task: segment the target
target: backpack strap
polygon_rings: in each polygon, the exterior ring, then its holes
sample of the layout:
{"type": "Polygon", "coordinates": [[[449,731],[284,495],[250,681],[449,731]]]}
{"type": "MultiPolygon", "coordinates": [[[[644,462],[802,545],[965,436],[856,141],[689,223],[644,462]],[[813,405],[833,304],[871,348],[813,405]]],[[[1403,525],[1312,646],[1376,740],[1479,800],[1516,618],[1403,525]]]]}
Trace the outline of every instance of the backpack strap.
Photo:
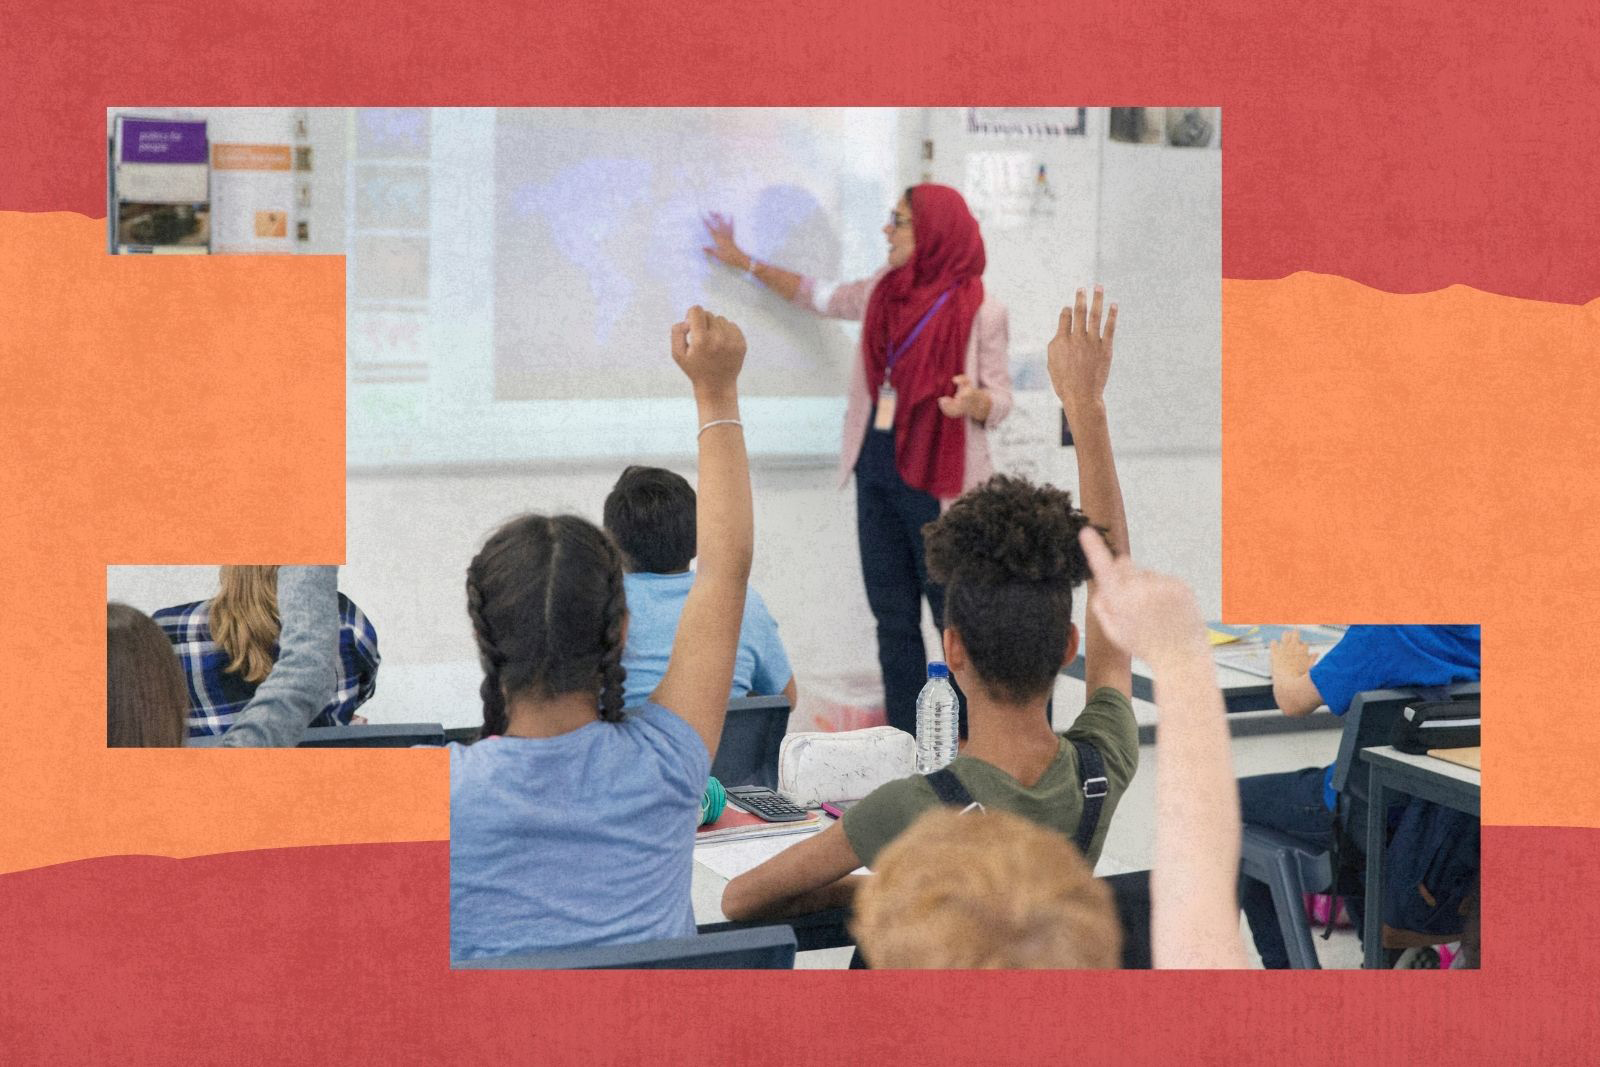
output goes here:
{"type": "MultiPolygon", "coordinates": [[[[1072,738],[1071,742],[1077,752],[1083,797],[1083,808],[1073,840],[1081,852],[1086,855],[1098,829],[1105,799],[1109,791],[1109,783],[1104,771],[1103,760],[1097,748],[1087,741],[1072,738]]],[[[942,804],[965,807],[974,802],[972,796],[953,771],[947,767],[923,776],[942,804]]]]}
{"type": "MultiPolygon", "coordinates": [[[[947,766],[923,776],[935,793],[940,803],[947,806],[955,806],[959,809],[964,809],[975,801],[965,786],[950,768],[947,766]]],[[[849,965],[849,969],[869,969],[869,965],[866,961],[858,945],[854,951],[849,965]]]]}
{"type": "Polygon", "coordinates": [[[941,804],[964,808],[973,803],[973,798],[965,786],[948,766],[923,776],[937,796],[941,804]]]}
{"type": "Polygon", "coordinates": [[[1073,839],[1079,849],[1086,857],[1097,830],[1105,798],[1109,791],[1109,783],[1105,774],[1101,755],[1096,747],[1088,741],[1069,738],[1077,753],[1083,796],[1083,807],[1079,823],[1073,839]]]}

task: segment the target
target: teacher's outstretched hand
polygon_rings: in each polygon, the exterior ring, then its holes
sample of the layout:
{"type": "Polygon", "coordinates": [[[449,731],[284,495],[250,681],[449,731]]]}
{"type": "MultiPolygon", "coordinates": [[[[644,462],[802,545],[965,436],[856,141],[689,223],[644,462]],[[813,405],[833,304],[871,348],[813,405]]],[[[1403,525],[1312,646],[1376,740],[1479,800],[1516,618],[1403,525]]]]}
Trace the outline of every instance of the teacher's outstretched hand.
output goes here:
{"type": "Polygon", "coordinates": [[[708,256],[738,270],[747,271],[752,267],[752,258],[739,248],[735,240],[733,219],[718,212],[711,212],[701,217],[712,243],[702,249],[708,256]]]}

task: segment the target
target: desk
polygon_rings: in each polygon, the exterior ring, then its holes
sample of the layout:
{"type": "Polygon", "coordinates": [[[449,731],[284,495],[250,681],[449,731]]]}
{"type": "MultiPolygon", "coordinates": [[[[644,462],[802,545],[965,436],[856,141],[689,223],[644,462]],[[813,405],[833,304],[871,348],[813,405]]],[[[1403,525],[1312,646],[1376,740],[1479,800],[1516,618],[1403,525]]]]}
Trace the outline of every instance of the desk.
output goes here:
{"type": "Polygon", "coordinates": [[[791,925],[795,930],[798,952],[853,947],[854,940],[847,927],[848,913],[846,909],[835,909],[779,920],[760,920],[748,922],[733,922],[726,919],[720,908],[721,897],[728,880],[698,861],[694,864],[691,886],[691,896],[695,920],[700,933],[711,933],[748,927],[791,925]]]}
{"type": "MultiPolygon", "coordinates": [[[[1223,698],[1231,736],[1249,736],[1341,728],[1343,720],[1322,709],[1297,719],[1278,713],[1270,679],[1218,664],[1216,670],[1218,686],[1223,698]]],[[[1141,660],[1133,661],[1132,690],[1136,716],[1140,723],[1140,744],[1152,744],[1155,738],[1153,723],[1156,719],[1151,671],[1141,660]],[[1141,702],[1150,708],[1141,713],[1141,702]]],[[[1081,682],[1085,680],[1085,661],[1081,654],[1062,670],[1062,675],[1081,682]]],[[[1218,646],[1217,652],[1237,645],[1218,646]]]]}
{"type": "Polygon", "coordinates": [[[1403,753],[1390,746],[1362,749],[1360,756],[1369,766],[1369,802],[1366,833],[1366,873],[1363,941],[1364,967],[1374,968],[1383,966],[1382,929],[1383,856],[1387,830],[1388,792],[1420,798],[1472,815],[1480,814],[1481,772],[1430,756],[1403,753]]]}
{"type": "MultiPolygon", "coordinates": [[[[1216,667],[1218,686],[1222,693],[1226,712],[1230,714],[1277,710],[1270,679],[1253,673],[1218,663],[1216,667]]],[[[1132,695],[1134,699],[1153,703],[1153,684],[1149,667],[1136,659],[1133,664],[1132,695]]],[[[1336,643],[1343,635],[1338,629],[1319,626],[1295,627],[1309,644],[1318,647],[1336,643]]],[[[1253,650],[1265,650],[1269,643],[1257,636],[1212,646],[1213,655],[1253,650]]],[[[1085,680],[1085,661],[1081,652],[1062,672],[1078,680],[1085,680]]]]}
{"type": "MultiPolygon", "coordinates": [[[[1233,714],[1277,709],[1270,680],[1244,671],[1217,666],[1217,684],[1222,693],[1226,712],[1233,714]]],[[[1149,668],[1141,661],[1135,660],[1133,665],[1132,694],[1133,699],[1154,703],[1153,684],[1149,668]]],[[[1068,676],[1081,681],[1085,680],[1085,660],[1081,652],[1062,672],[1068,676]]]]}

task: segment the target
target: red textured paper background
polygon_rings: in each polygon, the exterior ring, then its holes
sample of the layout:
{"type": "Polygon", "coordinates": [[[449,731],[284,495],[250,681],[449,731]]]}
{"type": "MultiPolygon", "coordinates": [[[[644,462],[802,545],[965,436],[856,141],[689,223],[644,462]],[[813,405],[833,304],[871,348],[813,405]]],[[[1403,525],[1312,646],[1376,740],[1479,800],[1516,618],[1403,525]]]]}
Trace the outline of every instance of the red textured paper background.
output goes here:
{"type": "MultiPolygon", "coordinates": [[[[1520,753],[1538,767],[1539,740],[1550,738],[1554,775],[1497,779],[1491,728],[1489,818],[1546,820],[1541,811],[1593,812],[1580,777],[1600,751],[1584,730],[1582,635],[1596,632],[1587,472],[1600,468],[1600,452],[1582,404],[1599,350],[1593,304],[1600,291],[1600,149],[1585,130],[1600,90],[1600,16],[1592,5],[1551,4],[1534,11],[1439,3],[1261,4],[1222,13],[1191,3],[944,3],[931,13],[831,1],[810,5],[520,5],[295,3],[222,9],[185,0],[120,9],[104,3],[57,7],[26,0],[9,8],[0,31],[0,211],[104,213],[104,110],[108,105],[1212,103],[1224,107],[1224,275],[1231,280],[1225,293],[1224,587],[1228,605],[1293,603],[1305,617],[1355,618],[1327,607],[1388,606],[1406,620],[1483,621],[1491,707],[1540,706],[1520,753]],[[1394,338],[1348,322],[1367,298],[1323,299],[1350,282],[1389,295],[1467,285],[1495,297],[1472,314],[1541,323],[1565,342],[1550,346],[1508,327],[1461,336],[1427,304],[1393,319],[1422,351],[1419,376],[1394,338]],[[1414,563],[1401,605],[1385,599],[1360,565],[1397,550],[1414,563]],[[1410,497],[1419,487],[1460,526],[1430,515],[1420,547],[1410,497]],[[1316,533],[1333,541],[1334,582],[1302,543],[1316,533]],[[1381,397],[1381,420],[1354,420],[1345,404],[1381,397]],[[1282,449],[1269,457],[1239,452],[1244,441],[1282,449]],[[1339,390],[1318,388],[1331,362],[1339,390]],[[1302,318],[1273,329],[1286,306],[1302,318]]],[[[0,876],[0,1022],[11,1061],[430,1062],[451,1058],[548,1061],[1011,1062],[1092,1054],[1115,1061],[1248,1061],[1330,1057],[1413,1063],[1458,1042],[1482,1055],[1550,1063],[1587,1062],[1598,1039],[1595,965],[1565,937],[1600,886],[1600,830],[1486,825],[1486,972],[1474,975],[519,975],[451,974],[446,970],[447,866],[443,844],[371,844],[236,853],[182,861],[110,857],[0,876]]],[[[60,563],[62,546],[23,536],[7,545],[0,603],[15,632],[42,609],[9,594],[11,576],[60,563]]],[[[8,737],[4,763],[71,759],[49,734],[8,737]]],[[[19,659],[11,641],[0,647],[0,678],[103,667],[19,659]]],[[[110,393],[72,429],[92,438],[98,419],[126,419],[128,398],[110,393]]],[[[34,507],[49,515],[50,484],[12,474],[34,507]]],[[[343,539],[315,516],[299,518],[307,545],[343,539]]],[[[16,456],[15,418],[0,418],[0,455],[16,456]]],[[[61,301],[63,319],[97,315],[97,306],[61,301]]],[[[29,831],[49,834],[50,812],[29,812],[29,831]]],[[[0,373],[32,381],[37,368],[20,361],[0,373]]],[[[214,507],[232,506],[234,489],[220,480],[214,507]]],[[[0,390],[0,416],[26,401],[0,390]]]]}
{"type": "Polygon", "coordinates": [[[1462,1062],[1593,1063],[1593,992],[1600,970],[1594,953],[1551,954],[1552,918],[1584,915],[1600,875],[1600,834],[1585,830],[1485,826],[1485,918],[1493,932],[1482,972],[1201,973],[1197,972],[450,972],[441,964],[448,950],[448,849],[445,843],[288,849],[181,860],[123,856],[4,876],[0,940],[25,963],[12,974],[1,1010],[32,1029],[11,1045],[14,1061],[444,1063],[465,1059],[511,1063],[678,1064],[1072,1063],[1088,1040],[1103,1063],[1299,1063],[1330,1054],[1333,1062],[1430,1063],[1451,1047],[1470,1051],[1462,1062]]]}
{"type": "Polygon", "coordinates": [[[1282,0],[1225,5],[1139,0],[1019,0],[999,6],[979,0],[951,0],[932,8],[838,0],[786,6],[730,0],[647,4],[566,0],[542,4],[286,0],[269,8],[173,0],[141,5],[137,19],[104,0],[63,7],[22,0],[23,14],[7,17],[4,81],[11,104],[0,110],[0,143],[10,155],[0,173],[0,210],[75,210],[97,218],[104,215],[104,108],[141,105],[936,105],[1185,103],[1224,106],[1224,276],[1273,279],[1300,269],[1341,275],[1390,292],[1418,292],[1458,283],[1501,294],[1576,303],[1590,300],[1600,271],[1600,204],[1595,197],[1592,135],[1600,15],[1594,5],[1564,0],[1514,12],[1495,5],[1371,0],[1329,6],[1282,0]]]}

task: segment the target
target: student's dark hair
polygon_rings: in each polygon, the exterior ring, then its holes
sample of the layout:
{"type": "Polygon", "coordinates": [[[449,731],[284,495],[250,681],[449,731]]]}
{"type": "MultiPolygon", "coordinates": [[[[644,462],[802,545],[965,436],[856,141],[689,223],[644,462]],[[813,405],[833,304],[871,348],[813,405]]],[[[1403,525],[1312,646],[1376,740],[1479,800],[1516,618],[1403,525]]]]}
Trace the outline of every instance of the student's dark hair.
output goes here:
{"type": "Polygon", "coordinates": [[[187,736],[188,690],[176,652],[161,627],[141,611],[115,601],[107,605],[107,747],[182,747],[187,736]]]}
{"type": "Polygon", "coordinates": [[[1089,577],[1088,565],[1078,541],[1078,532],[1090,523],[1066,491],[1006,475],[997,475],[957,499],[939,519],[923,528],[929,576],[945,586],[944,624],[954,628],[969,654],[974,671],[995,698],[1020,704],[1050,691],[1065,655],[1073,604],[1072,590],[1089,577]]]}
{"type": "Polygon", "coordinates": [[[603,524],[621,549],[630,570],[655,573],[671,573],[686,570],[696,553],[696,495],[688,481],[676,473],[656,467],[629,466],[622,473],[603,505],[603,524]]]}
{"type": "Polygon", "coordinates": [[[480,689],[484,710],[483,736],[503,733],[507,725],[506,697],[527,693],[545,699],[578,691],[599,692],[599,718],[608,722],[621,722],[625,671],[621,662],[626,611],[621,554],[609,537],[591,523],[575,516],[527,515],[511,520],[493,534],[469,566],[466,581],[468,608],[485,676],[480,689]]]}

